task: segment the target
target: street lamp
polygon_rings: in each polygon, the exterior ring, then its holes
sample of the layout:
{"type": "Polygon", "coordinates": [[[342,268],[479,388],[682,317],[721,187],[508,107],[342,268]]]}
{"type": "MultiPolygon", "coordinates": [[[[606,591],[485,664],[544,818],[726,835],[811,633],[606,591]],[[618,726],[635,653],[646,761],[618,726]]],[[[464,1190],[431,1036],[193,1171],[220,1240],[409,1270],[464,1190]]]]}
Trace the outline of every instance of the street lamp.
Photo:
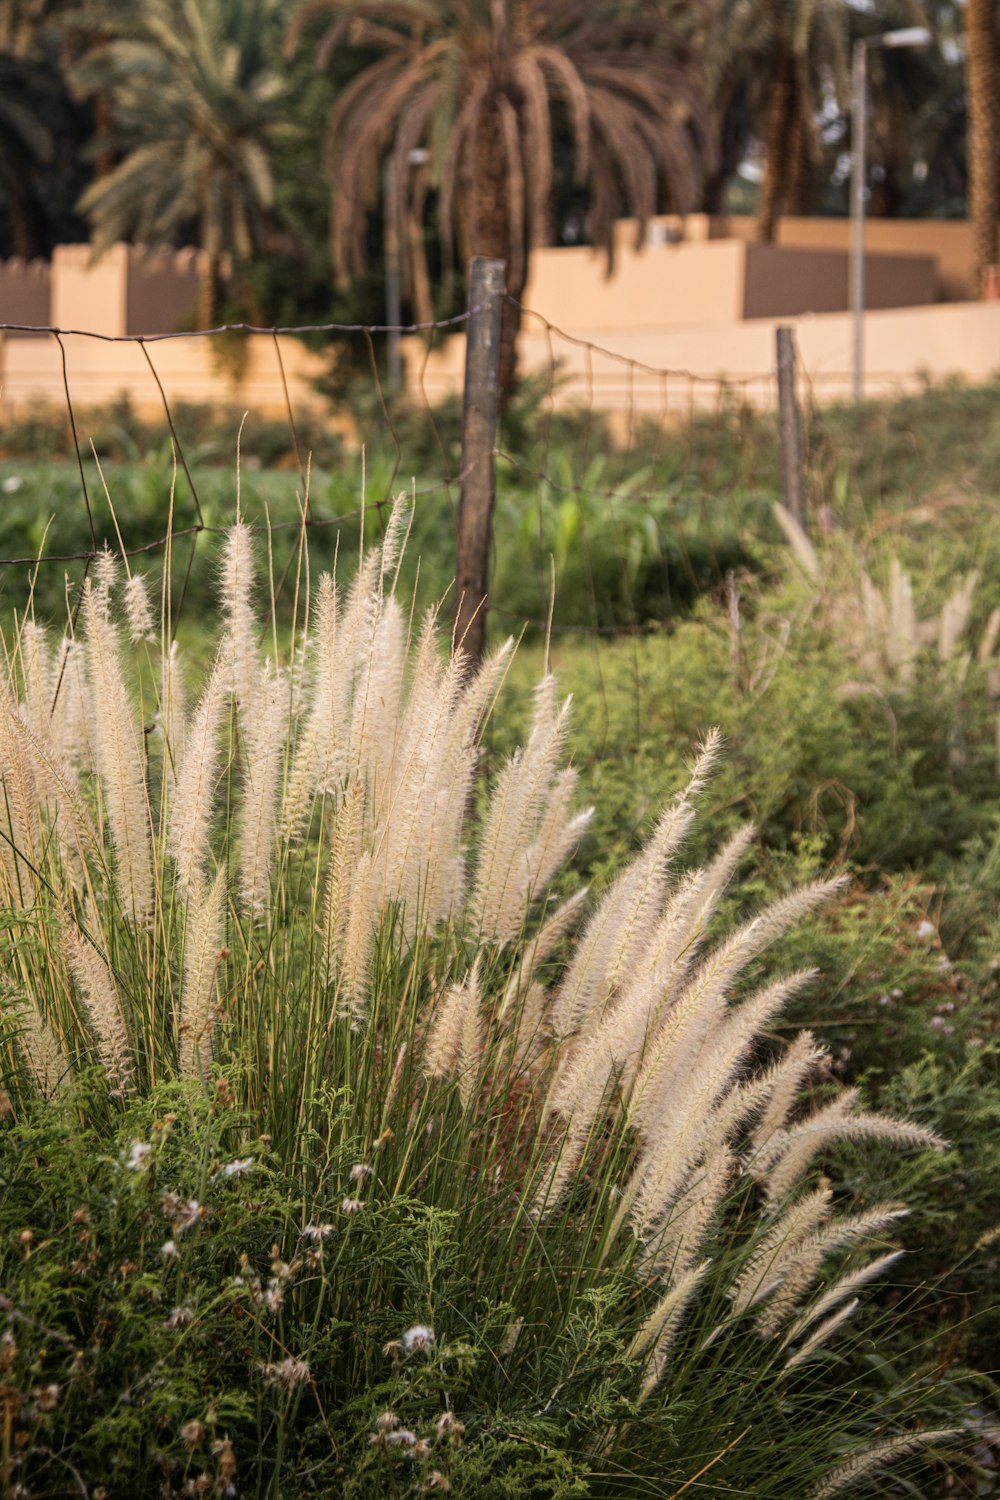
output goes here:
{"type": "Polygon", "coordinates": [[[866,78],[867,53],[870,49],[923,48],[932,42],[931,32],[926,27],[910,27],[858,39],[853,46],[852,75],[851,247],[849,269],[850,292],[849,297],[853,328],[852,394],[855,401],[863,399],[864,236],[865,231],[866,159],[866,78]]]}
{"type": "MultiPolygon", "coordinates": [[[[401,318],[401,251],[399,235],[398,199],[394,158],[390,156],[385,166],[384,187],[386,301],[386,320],[388,327],[388,386],[395,396],[402,390],[402,363],[400,326],[401,318]]],[[[430,154],[427,149],[417,147],[408,152],[405,163],[408,168],[426,164],[430,154]]]]}

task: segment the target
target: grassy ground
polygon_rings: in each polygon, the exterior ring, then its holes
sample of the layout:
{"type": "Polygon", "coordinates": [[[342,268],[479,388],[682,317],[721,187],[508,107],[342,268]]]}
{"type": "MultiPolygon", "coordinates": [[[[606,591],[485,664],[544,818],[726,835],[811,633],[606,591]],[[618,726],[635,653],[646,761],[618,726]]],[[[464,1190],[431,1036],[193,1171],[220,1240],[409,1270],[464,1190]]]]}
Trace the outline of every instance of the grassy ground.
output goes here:
{"type": "MultiPolygon", "coordinates": [[[[778,470],[771,422],[728,410],[675,439],[644,430],[626,453],[603,452],[597,422],[546,431],[537,414],[515,412],[499,469],[493,635],[525,634],[484,746],[487,771],[524,735],[532,686],[548,663],[574,701],[570,743],[583,803],[598,809],[575,865],[601,891],[682,783],[697,741],[718,724],[728,747],[686,854],[697,863],[747,818],[760,829],[760,844],[725,920],[818,875],[846,874],[841,894],[782,944],[778,959],[789,967],[816,965],[820,978],[768,1040],[807,1024],[832,1050],[832,1077],[858,1086],[871,1102],[916,1120],[949,1139],[947,1157],[910,1165],[843,1150],[834,1164],[839,1181],[910,1202],[906,1258],[881,1306],[895,1320],[868,1356],[917,1360],[933,1394],[940,1372],[969,1364],[968,1407],[989,1413],[1000,1337],[1000,989],[1000,782],[997,761],[996,650],[975,659],[1000,599],[1000,388],[941,388],[899,403],[813,414],[809,426],[810,533],[819,555],[818,577],[802,571],[773,516],[778,470]],[[863,571],[887,598],[894,560],[909,573],[916,617],[931,623],[969,571],[978,576],[956,651],[942,662],[928,630],[908,675],[868,658],[858,644],[863,571]],[[553,634],[543,636],[553,570],[556,584],[553,634]]],[[[403,587],[417,580],[424,601],[442,596],[450,577],[454,493],[440,486],[443,462],[456,472],[454,425],[442,418],[440,450],[415,422],[400,459],[380,441],[361,459],[327,452],[311,476],[311,516],[328,523],[309,532],[309,576],[328,565],[337,539],[347,577],[360,541],[357,504],[392,489],[394,469],[433,491],[419,502],[403,587]]],[[[90,537],[76,468],[64,451],[28,460],[10,442],[0,464],[0,558],[85,551],[90,537]]],[[[299,478],[272,434],[269,466],[254,467],[252,431],[245,436],[240,499],[251,521],[276,523],[270,565],[281,590],[276,623],[284,636],[295,586],[299,478]]],[[[175,470],[168,445],[146,451],[127,452],[122,436],[105,436],[105,479],[127,544],[140,547],[161,535],[175,470]]],[[[225,527],[235,505],[234,469],[221,444],[188,455],[205,524],[225,527]]],[[[206,537],[198,540],[181,616],[182,637],[195,651],[216,585],[216,562],[206,537]]],[[[51,562],[38,568],[37,611],[58,621],[73,604],[80,565],[51,562]]],[[[98,535],[115,539],[94,458],[85,465],[98,535]]],[[[3,612],[23,608],[28,564],[4,571],[3,612]]],[[[198,515],[184,475],[176,478],[175,519],[190,526],[198,515]]],[[[991,1494],[990,1469],[962,1480],[965,1494],[991,1494]]],[[[179,602],[187,556],[179,546],[174,562],[174,600],[179,602]]],[[[943,1493],[940,1469],[919,1493],[943,1493]]],[[[382,530],[376,510],[366,518],[369,540],[382,530]]]]}

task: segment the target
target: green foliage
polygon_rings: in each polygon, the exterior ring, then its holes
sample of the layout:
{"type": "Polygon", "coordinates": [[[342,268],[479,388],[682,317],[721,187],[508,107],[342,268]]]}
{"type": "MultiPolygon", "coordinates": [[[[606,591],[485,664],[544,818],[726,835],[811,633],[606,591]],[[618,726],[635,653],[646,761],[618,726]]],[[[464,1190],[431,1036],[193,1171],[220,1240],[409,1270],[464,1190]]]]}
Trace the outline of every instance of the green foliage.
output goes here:
{"type": "MultiPolygon", "coordinates": [[[[309,1495],[393,1496],[443,1475],[458,1496],[559,1500],[620,1494],[643,1476],[666,1489],[713,1459],[719,1485],[736,1484],[764,1497],[801,1492],[824,1455],[814,1424],[846,1420],[851,1398],[828,1371],[772,1408],[760,1385],[762,1357],[752,1346],[699,1370],[693,1347],[684,1353],[656,1410],[638,1409],[627,1393],[635,1378],[621,1329],[629,1291],[614,1274],[576,1300],[567,1318],[544,1315],[511,1346],[511,1306],[495,1296],[504,1268],[489,1254],[478,1301],[460,1290],[470,1267],[469,1235],[459,1220],[387,1191],[372,1194],[363,1215],[347,1216],[340,1209],[352,1152],[326,1156],[324,1179],[306,1196],[220,1078],[213,1096],[196,1086],[170,1085],[131,1105],[110,1136],[81,1127],[71,1108],[0,1128],[0,1392],[13,1418],[6,1461],[11,1482],[57,1491],[75,1472],[92,1491],[102,1484],[110,1500],[161,1490],[170,1496],[204,1473],[220,1494],[309,1495]],[[435,1342],[409,1351],[398,1340],[433,1308],[437,1317],[435,1342]],[[390,1437],[394,1431],[412,1432],[418,1446],[390,1437]]],[[[886,1415],[901,1394],[872,1389],[869,1419],[886,1415]]],[[[325,1133],[336,1135],[337,1099],[330,1097],[325,1133]]]]}
{"type": "MultiPolygon", "coordinates": [[[[874,1384],[854,1340],[820,1321],[872,1263],[873,1241],[892,1245],[896,1213],[830,1160],[798,1096],[818,1060],[810,1043],[782,1093],[771,1027],[785,994],[760,956],[829,886],[773,903],[819,856],[804,846],[774,878],[722,902],[736,855],[719,855],[699,884],[668,881],[669,855],[716,754],[710,737],[692,781],[628,876],[598,907],[587,937],[537,951],[541,894],[580,831],[560,762],[566,715],[549,678],[535,689],[527,746],[496,769],[465,828],[477,732],[507,665],[502,654],[470,678],[436,660],[432,624],[411,626],[390,588],[406,512],[399,508],[344,603],[329,580],[316,584],[307,650],[297,629],[262,663],[252,602],[252,538],[244,525],[228,533],[222,567],[223,626],[213,675],[198,706],[184,710],[184,651],[163,658],[109,557],[97,561],[80,610],[78,686],[52,711],[55,657],[35,624],[10,641],[0,720],[5,781],[3,1059],[8,1118],[0,1138],[0,1277],[8,1326],[6,1403],[18,1415],[17,1460],[36,1486],[52,1461],[123,1497],[158,1481],[172,1495],[202,1472],[221,1493],[231,1461],[258,1495],[431,1492],[611,1497],[646,1481],[669,1493],[700,1477],[771,1500],[808,1491],[869,1436],[910,1434],[931,1390],[959,1428],[969,1388],[888,1347],[874,1384]],[[123,592],[136,655],[150,658],[125,694],[118,617],[123,592]],[[847,1237],[809,1244],[825,1224],[847,1237]],[[745,900],[765,915],[739,926],[745,900]]],[[[832,1135],[935,1146],[934,1134],[897,1120],[854,1114],[850,1096],[832,1135]]]]}

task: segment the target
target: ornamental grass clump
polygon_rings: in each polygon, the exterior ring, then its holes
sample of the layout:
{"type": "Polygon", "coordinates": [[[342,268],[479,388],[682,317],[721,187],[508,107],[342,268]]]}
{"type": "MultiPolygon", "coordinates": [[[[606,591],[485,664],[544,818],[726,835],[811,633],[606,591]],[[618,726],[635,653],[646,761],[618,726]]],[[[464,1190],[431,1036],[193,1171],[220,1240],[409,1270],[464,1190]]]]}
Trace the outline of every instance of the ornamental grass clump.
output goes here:
{"type": "Polygon", "coordinates": [[[458,645],[443,651],[438,615],[408,613],[394,587],[410,512],[396,504],[378,548],[344,590],[331,575],[313,581],[301,547],[288,652],[260,652],[255,540],[243,521],[228,532],[220,565],[221,629],[200,690],[137,577],[107,554],[84,587],[78,634],[55,644],[28,616],[5,643],[7,669],[0,688],[3,1057],[10,1132],[70,1116],[91,1140],[121,1139],[126,1171],[149,1174],[159,1148],[141,1138],[127,1145],[135,1117],[168,1097],[196,1136],[220,1096],[233,1112],[230,1168],[207,1165],[165,1187],[163,1244],[144,1228],[130,1264],[147,1273],[154,1302],[169,1295],[177,1316],[157,1323],[157,1340],[184,1339],[190,1319],[178,1290],[154,1290],[190,1263],[191,1316],[212,1330],[203,1386],[248,1356],[262,1393],[254,1436],[257,1493],[303,1494],[322,1480],[363,1494],[467,1486],[466,1494],[617,1494],[622,1475],[685,1486],[703,1467],[724,1492],[819,1494],[869,1472],[877,1457],[921,1448],[912,1420],[896,1421],[917,1385],[859,1404],[849,1320],[867,1320],[862,1297],[900,1256],[898,1202],[859,1203],[838,1186],[831,1148],[871,1140],[918,1152],[940,1146],[934,1134],[907,1121],[867,1112],[854,1091],[830,1092],[823,1044],[807,1032],[779,1047],[771,1029],[787,1000],[810,979],[809,971],[762,976],[761,957],[836,881],[823,881],[773,902],[729,931],[719,931],[719,906],[736,876],[754,831],[741,829],[702,870],[683,870],[681,850],[721,748],[710,733],[698,752],[690,780],[660,818],[648,842],[596,900],[572,888],[565,865],[589,823],[563,761],[570,706],[548,675],[537,685],[526,743],[484,784],[477,778],[477,744],[495,707],[512,644],[505,643],[473,671],[458,645]],[[284,1183],[287,1211],[274,1209],[255,1235],[272,1243],[270,1276],[249,1247],[197,1269],[195,1246],[213,1233],[224,1183],[284,1183]]]}

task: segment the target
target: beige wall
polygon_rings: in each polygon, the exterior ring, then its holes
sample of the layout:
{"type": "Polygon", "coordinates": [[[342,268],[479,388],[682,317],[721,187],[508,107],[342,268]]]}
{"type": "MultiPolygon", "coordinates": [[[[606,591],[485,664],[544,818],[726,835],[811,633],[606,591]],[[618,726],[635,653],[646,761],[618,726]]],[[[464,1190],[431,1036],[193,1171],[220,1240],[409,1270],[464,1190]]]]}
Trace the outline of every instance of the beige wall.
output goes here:
{"type": "MultiPolygon", "coordinates": [[[[848,255],[841,250],[797,249],[771,245],[748,244],[743,248],[746,256],[742,316],[747,319],[801,314],[845,311],[849,305],[848,255]]],[[[865,255],[865,301],[868,308],[913,307],[936,303],[940,300],[935,264],[931,257],[911,255],[865,255]]],[[[714,247],[706,244],[704,253],[714,247]]]]}
{"type": "MultiPolygon", "coordinates": [[[[846,310],[848,303],[848,258],[846,251],[755,245],[739,239],[708,239],[709,221],[703,219],[686,227],[699,232],[692,241],[647,243],[640,250],[622,233],[610,277],[602,254],[590,248],[553,248],[536,251],[522,302],[558,328],[572,331],[584,324],[592,330],[620,331],[653,327],[736,323],[741,319],[846,310]]],[[[918,306],[940,300],[934,260],[927,255],[866,255],[866,303],[869,307],[918,306]]]]}
{"type": "Polygon", "coordinates": [[[201,258],[196,251],[161,249],[153,252],[119,243],[112,247],[96,262],[88,245],[58,246],[53,253],[51,279],[51,318],[38,319],[60,328],[81,329],[112,336],[156,334],[175,331],[195,311],[201,258]]]}
{"type": "MultiPolygon", "coordinates": [[[[127,392],[136,410],[151,414],[162,411],[161,397],[140,346],[107,340],[173,331],[193,307],[198,288],[199,256],[193,251],[148,253],[119,243],[94,263],[88,245],[57,246],[51,265],[51,303],[38,316],[0,319],[6,321],[49,323],[60,329],[83,330],[105,338],[68,334],[63,337],[69,386],[75,406],[101,405],[127,392]]],[[[266,414],[285,414],[285,396],[274,340],[269,336],[252,336],[236,352],[245,356],[238,371],[225,362],[223,347],[211,339],[183,338],[159,340],[146,345],[169,400],[214,403],[234,401],[266,414]]],[[[37,400],[65,404],[60,345],[51,337],[12,335],[0,339],[0,417],[37,400]]],[[[321,359],[296,340],[282,337],[279,343],[293,405],[321,405],[312,383],[324,367],[321,359]]],[[[24,281],[23,269],[8,270],[0,263],[0,297],[6,280],[15,288],[24,281]]]]}
{"type": "Polygon", "coordinates": [[[16,258],[0,262],[0,323],[16,323],[34,325],[49,324],[51,273],[49,263],[41,260],[26,262],[16,258]]]}
{"type": "MultiPolygon", "coordinates": [[[[555,407],[587,405],[612,412],[683,418],[693,409],[717,406],[729,388],[733,398],[763,407],[774,405],[775,320],[761,319],[725,325],[622,331],[617,334],[584,325],[573,328],[574,341],[526,330],[519,343],[522,372],[550,377],[548,401],[555,407]],[[604,346],[605,352],[586,348],[587,340],[604,346]]],[[[872,397],[894,395],[921,389],[926,379],[989,380],[1000,368],[1000,303],[975,303],[870,312],[865,319],[866,394],[872,397]]],[[[835,313],[780,320],[794,327],[804,388],[820,403],[849,398],[853,325],[848,314],[835,313]]],[[[407,339],[407,364],[414,382],[422,375],[423,392],[431,402],[461,390],[464,350],[462,339],[454,338],[425,362],[422,347],[407,339]]]]}
{"type": "MultiPolygon", "coordinates": [[[[973,252],[970,228],[966,221],[868,219],[865,229],[866,250],[876,253],[915,255],[929,255],[936,260],[942,299],[949,301],[967,301],[973,297],[973,252]]],[[[848,249],[850,236],[849,220],[844,219],[817,218],[789,218],[779,220],[777,243],[791,247],[848,249]]],[[[713,235],[753,239],[754,220],[734,217],[713,222],[713,235]]]]}
{"type": "MultiPolygon", "coordinates": [[[[966,220],[913,220],[870,218],[866,222],[866,249],[873,253],[929,256],[936,260],[941,299],[948,301],[967,301],[973,297],[973,250],[970,226],[966,220]]],[[[671,234],[691,242],[734,238],[753,242],[756,237],[756,221],[750,216],[711,217],[706,215],[690,215],[686,217],[660,216],[650,221],[646,234],[651,243],[671,234]]],[[[844,218],[817,217],[813,218],[786,217],[778,220],[776,244],[793,248],[848,250],[850,238],[850,222],[844,218]]],[[[624,248],[635,243],[636,228],[634,220],[621,220],[616,226],[616,244],[624,248]]]]}
{"type": "Polygon", "coordinates": [[[127,274],[129,251],[125,244],[116,244],[97,263],[92,260],[89,245],[58,246],[53,255],[52,268],[51,324],[60,329],[83,329],[112,336],[121,336],[127,332],[127,274]]]}
{"type": "Polygon", "coordinates": [[[196,309],[199,286],[200,258],[197,251],[186,249],[181,251],[161,250],[148,254],[132,249],[127,260],[126,332],[132,335],[144,335],[172,331],[185,324],[189,327],[196,309]]]}
{"type": "MultiPolygon", "coordinates": [[[[244,402],[248,409],[268,415],[285,415],[285,399],[274,341],[262,334],[247,339],[245,370],[239,379],[219,361],[210,339],[190,338],[168,339],[145,345],[170,402],[244,402]]],[[[110,343],[76,334],[63,338],[70,389],[75,405],[83,407],[113,400],[125,391],[137,411],[153,415],[162,415],[162,401],[141,347],[132,343],[110,343]]],[[[54,339],[0,335],[0,421],[35,400],[65,405],[60,348],[54,339]]],[[[294,338],[278,338],[293,408],[321,404],[311,381],[324,369],[323,361],[294,338]]]]}
{"type": "MultiPolygon", "coordinates": [[[[635,399],[648,411],[719,400],[719,381],[742,383],[748,398],[763,404],[772,398],[773,319],[794,322],[805,370],[821,400],[847,393],[851,346],[849,318],[830,309],[846,301],[845,220],[783,220],[780,248],[747,244],[752,222],[692,216],[685,220],[657,219],[649,226],[653,242],[636,252],[634,223],[617,225],[618,254],[613,279],[606,278],[603,258],[588,249],[553,249],[537,253],[523,301],[558,329],[610,350],[589,355],[526,314],[520,343],[524,370],[550,372],[555,357],[569,375],[569,386],[552,400],[585,401],[623,411],[635,399]],[[630,367],[629,359],[650,366],[649,373],[630,367]],[[683,231],[689,237],[682,243],[666,242],[683,231]]],[[[115,337],[174,325],[196,288],[197,262],[190,252],[145,260],[141,252],[119,244],[95,265],[86,246],[59,247],[53,260],[51,322],[62,328],[84,328],[115,337]]],[[[1000,304],[940,305],[867,314],[869,392],[911,388],[922,374],[985,379],[1000,365],[1000,304]]],[[[273,341],[265,335],[248,340],[246,368],[238,381],[208,339],[167,340],[148,346],[170,400],[238,401],[263,412],[283,412],[284,396],[273,341]]],[[[969,249],[967,225],[870,221],[869,246],[894,250],[892,259],[870,258],[870,301],[891,304],[926,301],[933,291],[932,252],[956,286],[969,249]]],[[[72,399],[80,406],[108,401],[126,390],[139,409],[158,410],[160,397],[139,346],[69,336],[65,341],[72,399]]],[[[0,414],[40,399],[64,403],[59,347],[52,339],[12,336],[0,342],[0,414]]],[[[429,357],[422,388],[432,398],[461,389],[462,341],[454,339],[429,357]]],[[[322,362],[293,339],[280,342],[294,404],[317,402],[312,382],[322,362]]],[[[414,385],[425,356],[415,340],[407,356],[414,385]]],[[[22,266],[7,273],[11,287],[28,286],[22,266]]]]}
{"type": "Polygon", "coordinates": [[[651,245],[638,252],[631,245],[618,249],[612,277],[607,277],[604,255],[588,247],[536,250],[523,297],[524,305],[535,310],[557,326],[572,329],[584,322],[593,329],[615,329],[648,324],[734,322],[742,316],[746,246],[735,241],[706,244],[651,245]]]}

